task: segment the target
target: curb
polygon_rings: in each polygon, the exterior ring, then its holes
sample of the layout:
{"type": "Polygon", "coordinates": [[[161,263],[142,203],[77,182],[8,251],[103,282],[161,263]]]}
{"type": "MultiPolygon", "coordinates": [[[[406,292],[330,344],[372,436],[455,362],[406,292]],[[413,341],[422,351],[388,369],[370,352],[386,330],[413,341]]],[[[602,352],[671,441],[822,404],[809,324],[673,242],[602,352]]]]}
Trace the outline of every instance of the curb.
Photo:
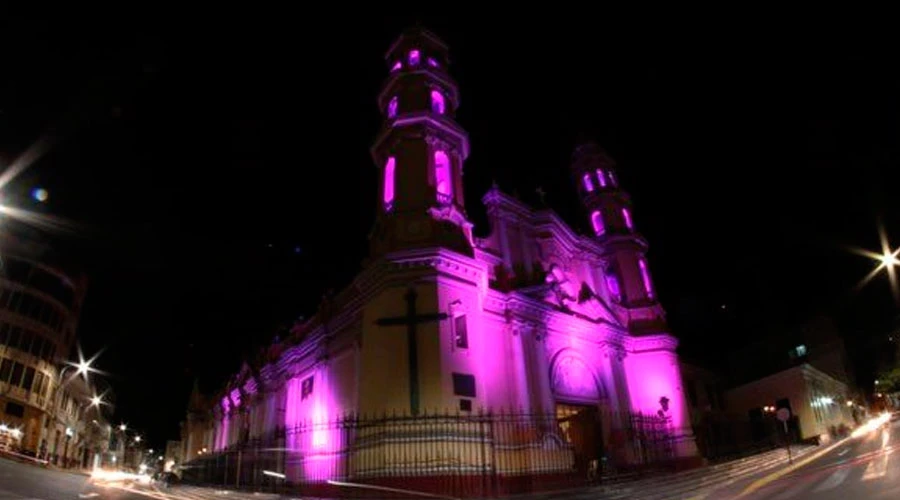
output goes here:
{"type": "Polygon", "coordinates": [[[749,485],[735,497],[740,498],[750,494],[776,480],[817,459],[853,438],[847,437],[837,441],[821,450],[812,453],[800,460],[795,462],[787,467],[772,473],[755,481],[749,485]]]}

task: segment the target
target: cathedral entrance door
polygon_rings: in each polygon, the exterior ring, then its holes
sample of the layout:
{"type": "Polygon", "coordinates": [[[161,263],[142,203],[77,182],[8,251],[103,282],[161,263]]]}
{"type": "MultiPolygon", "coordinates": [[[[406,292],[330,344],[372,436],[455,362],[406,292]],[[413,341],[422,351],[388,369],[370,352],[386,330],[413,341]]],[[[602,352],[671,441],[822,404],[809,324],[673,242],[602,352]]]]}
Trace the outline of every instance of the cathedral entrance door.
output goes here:
{"type": "Polygon", "coordinates": [[[597,472],[602,448],[602,431],[600,417],[597,406],[591,405],[582,405],[557,402],[556,407],[556,415],[560,432],[564,440],[572,446],[574,454],[576,471],[586,475],[590,472],[597,472]]]}

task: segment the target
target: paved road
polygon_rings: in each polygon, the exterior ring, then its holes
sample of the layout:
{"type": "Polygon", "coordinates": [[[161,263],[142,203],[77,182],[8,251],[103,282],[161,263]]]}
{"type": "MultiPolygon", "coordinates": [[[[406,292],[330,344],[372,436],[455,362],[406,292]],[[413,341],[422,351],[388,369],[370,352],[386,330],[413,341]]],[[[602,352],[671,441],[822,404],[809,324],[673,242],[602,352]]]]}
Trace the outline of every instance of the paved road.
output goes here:
{"type": "Polygon", "coordinates": [[[148,500],[147,496],[132,493],[118,489],[98,488],[88,484],[88,477],[84,475],[58,471],[37,466],[20,463],[5,459],[0,459],[0,500],[71,500],[91,498],[97,500],[148,500]]]}
{"type": "Polygon", "coordinates": [[[900,499],[900,421],[864,436],[850,440],[810,463],[744,497],[748,499],[791,500],[815,499],[820,500],[838,499],[842,500],[857,499],[900,499]]]}

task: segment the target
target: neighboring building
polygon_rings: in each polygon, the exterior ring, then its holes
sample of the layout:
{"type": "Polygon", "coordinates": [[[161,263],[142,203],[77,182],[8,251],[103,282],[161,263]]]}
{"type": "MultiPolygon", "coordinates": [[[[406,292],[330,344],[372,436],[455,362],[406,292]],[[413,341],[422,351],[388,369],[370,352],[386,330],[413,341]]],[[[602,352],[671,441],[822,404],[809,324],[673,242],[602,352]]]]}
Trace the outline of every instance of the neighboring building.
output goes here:
{"type": "Polygon", "coordinates": [[[163,456],[164,458],[164,471],[170,471],[182,463],[182,442],[178,440],[168,440],[166,444],[165,452],[163,456]]]}
{"type": "Polygon", "coordinates": [[[731,389],[726,392],[726,404],[729,410],[742,415],[751,422],[762,422],[767,419],[774,419],[778,408],[788,408],[792,414],[791,429],[799,439],[805,440],[816,439],[827,442],[840,427],[851,429],[856,425],[853,415],[852,394],[846,383],[808,364],[805,363],[731,389]]]}
{"type": "MultiPolygon", "coordinates": [[[[287,449],[286,454],[257,469],[283,471],[289,483],[322,482],[338,477],[356,480],[416,477],[416,485],[427,490],[426,478],[494,469],[496,484],[526,485],[520,478],[589,471],[600,460],[604,442],[609,458],[622,466],[639,465],[651,454],[670,462],[697,461],[676,351],[678,342],[669,331],[651,277],[646,242],[636,228],[630,198],[619,183],[616,163],[595,143],[578,145],[570,168],[592,232],[580,235],[549,208],[535,209],[493,187],[483,198],[492,228],[489,237],[475,238],[464,208],[463,164],[470,150],[467,134],[454,119],[460,101],[458,89],[447,71],[447,47],[432,34],[416,28],[403,34],[387,53],[389,75],[377,100],[385,118],[371,151],[380,177],[369,264],[345,290],[326,298],[316,316],[294,327],[290,338],[273,346],[260,363],[244,365],[216,400],[214,455],[230,453],[252,442],[270,442],[265,449],[287,449]],[[646,436],[652,430],[653,440],[640,443],[643,454],[635,454],[636,444],[619,442],[627,436],[646,436]],[[406,441],[431,460],[410,462],[406,441]],[[442,412],[451,423],[440,429],[427,416],[442,412]],[[409,425],[374,431],[392,416],[409,425]],[[494,448],[477,453],[468,448],[480,439],[494,448]],[[473,424],[482,412],[492,412],[485,424],[473,424]]],[[[248,453],[235,453],[222,473],[228,482],[238,473],[252,479],[248,453]]]]}
{"type": "Polygon", "coordinates": [[[832,319],[825,316],[816,316],[801,324],[790,327],[777,327],[767,332],[761,330],[753,342],[729,353],[729,380],[733,383],[740,384],[802,364],[809,364],[837,379],[846,382],[851,389],[856,389],[853,373],[845,347],[845,343],[832,319]]]}
{"type": "MultiPolygon", "coordinates": [[[[64,454],[65,443],[74,437],[65,435],[73,432],[71,425],[56,415],[57,409],[68,404],[71,397],[64,391],[59,391],[60,367],[69,357],[73,347],[86,284],[84,276],[70,267],[32,232],[4,230],[0,243],[0,374],[0,405],[3,423],[9,428],[19,429],[22,437],[14,447],[26,454],[59,457],[64,454]]],[[[86,400],[72,401],[72,413],[77,413],[86,400]]]]}
{"type": "Polygon", "coordinates": [[[195,381],[188,403],[188,409],[185,421],[181,423],[181,441],[182,450],[180,459],[176,461],[179,465],[188,462],[209,452],[213,449],[214,435],[214,428],[212,414],[212,403],[201,394],[199,387],[199,383],[195,381]]]}
{"type": "Polygon", "coordinates": [[[682,373],[683,384],[686,392],[688,408],[691,414],[691,423],[697,423],[704,413],[724,411],[724,394],[727,384],[722,376],[709,369],[682,361],[680,364],[682,373]]]}

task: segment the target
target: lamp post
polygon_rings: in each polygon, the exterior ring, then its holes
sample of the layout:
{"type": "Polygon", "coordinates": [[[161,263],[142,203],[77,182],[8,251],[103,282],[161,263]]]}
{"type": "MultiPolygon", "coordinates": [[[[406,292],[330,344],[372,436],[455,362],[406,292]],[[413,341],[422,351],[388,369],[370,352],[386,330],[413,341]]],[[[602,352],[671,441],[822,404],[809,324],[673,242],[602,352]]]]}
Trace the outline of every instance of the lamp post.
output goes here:
{"type": "MultiPolygon", "coordinates": [[[[91,365],[96,357],[85,360],[79,351],[79,360],[77,363],[69,362],[59,371],[59,381],[57,386],[53,404],[53,418],[58,421],[62,421],[61,414],[63,396],[65,387],[67,383],[66,375],[73,367],[76,371],[74,377],[83,376],[87,381],[87,374],[94,370],[91,365]]],[[[74,422],[62,422],[65,426],[65,440],[63,456],[63,465],[67,466],[69,444],[71,440],[75,435],[75,430],[73,426],[77,428],[86,409],[93,407],[99,407],[103,402],[102,397],[95,394],[90,399],[90,405],[84,408],[80,405],[74,420],[74,422]]],[[[58,450],[58,440],[55,448],[58,450]]],[[[57,463],[59,458],[57,454],[57,463]]]]}

